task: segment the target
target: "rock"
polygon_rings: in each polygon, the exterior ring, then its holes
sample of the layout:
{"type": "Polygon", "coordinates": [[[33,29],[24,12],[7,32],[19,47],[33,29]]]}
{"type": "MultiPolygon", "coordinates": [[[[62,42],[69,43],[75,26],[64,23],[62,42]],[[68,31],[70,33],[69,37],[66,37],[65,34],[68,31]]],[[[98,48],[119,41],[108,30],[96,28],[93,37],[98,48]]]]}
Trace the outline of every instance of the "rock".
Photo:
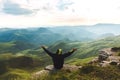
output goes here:
{"type": "Polygon", "coordinates": [[[98,62],[98,57],[95,57],[94,59],[87,63],[89,64],[93,64],[98,62]]]}
{"type": "Polygon", "coordinates": [[[31,79],[34,80],[36,80],[41,77],[46,76],[50,73],[49,72],[48,70],[42,70],[37,72],[36,72],[31,75],[31,79]]]}
{"type": "Polygon", "coordinates": [[[102,61],[103,62],[99,63],[99,66],[104,67],[106,67],[110,65],[109,63],[111,62],[107,61],[102,61]]]}
{"type": "Polygon", "coordinates": [[[120,66],[120,56],[115,55],[118,53],[116,52],[112,52],[115,50],[120,50],[120,47],[116,48],[117,47],[113,48],[107,48],[100,50],[99,49],[99,53],[98,57],[94,58],[93,60],[88,63],[88,64],[96,65],[97,63],[97,65],[102,67],[106,67],[110,65],[115,65],[120,66]],[[94,63],[95,63],[96,64],[94,64],[94,63]]]}
{"type": "MultiPolygon", "coordinates": [[[[60,70],[68,70],[72,71],[77,70],[81,68],[81,66],[72,65],[66,64],[64,64],[62,69],[60,70]]],[[[45,70],[54,71],[56,70],[53,65],[49,65],[44,68],[45,70]]]]}
{"type": "Polygon", "coordinates": [[[116,65],[120,64],[120,57],[118,56],[111,56],[109,57],[110,65],[116,65]]]}
{"type": "Polygon", "coordinates": [[[44,70],[39,71],[32,74],[32,80],[36,80],[40,78],[41,77],[49,75],[51,73],[56,73],[58,71],[63,70],[69,72],[76,71],[80,69],[82,67],[80,66],[72,65],[64,64],[62,69],[59,70],[55,69],[53,65],[49,65],[44,68],[44,70]]]}
{"type": "Polygon", "coordinates": [[[100,53],[98,59],[100,61],[106,60],[109,56],[109,55],[104,52],[102,53],[100,53]]]}
{"type": "Polygon", "coordinates": [[[111,48],[111,51],[116,52],[120,51],[120,47],[115,47],[111,48]]]}
{"type": "Polygon", "coordinates": [[[111,48],[106,48],[101,50],[100,49],[98,59],[100,63],[99,62],[100,66],[105,67],[109,65],[117,65],[119,63],[120,57],[118,56],[113,55],[116,53],[112,52],[111,48]]]}
{"type": "Polygon", "coordinates": [[[120,56],[110,56],[109,59],[109,61],[114,61],[112,60],[119,62],[120,58],[120,56]]]}
{"type": "Polygon", "coordinates": [[[111,63],[110,61],[110,65],[117,65],[119,63],[115,61],[112,61],[111,63]]]}
{"type": "Polygon", "coordinates": [[[81,66],[71,65],[65,64],[62,69],[63,70],[67,70],[71,72],[74,71],[78,70],[83,67],[81,66]]]}
{"type": "Polygon", "coordinates": [[[50,71],[55,70],[54,66],[53,65],[49,65],[47,66],[43,69],[48,70],[50,71]]]}
{"type": "Polygon", "coordinates": [[[106,48],[99,51],[99,53],[98,60],[101,61],[106,60],[108,57],[113,55],[112,51],[111,53],[111,48],[106,48]]]}

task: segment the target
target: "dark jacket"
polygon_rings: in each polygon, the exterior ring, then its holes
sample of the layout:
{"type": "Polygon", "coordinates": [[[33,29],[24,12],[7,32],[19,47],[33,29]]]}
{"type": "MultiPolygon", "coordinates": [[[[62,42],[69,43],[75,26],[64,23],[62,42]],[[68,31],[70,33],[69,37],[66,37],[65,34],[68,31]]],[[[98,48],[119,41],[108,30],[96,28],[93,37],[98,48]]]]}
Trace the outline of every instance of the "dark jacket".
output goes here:
{"type": "Polygon", "coordinates": [[[59,69],[61,69],[63,66],[64,62],[64,58],[65,58],[71,55],[74,51],[69,52],[62,54],[56,54],[51,52],[45,48],[43,48],[46,53],[50,56],[51,56],[53,61],[54,67],[54,68],[59,69]]]}

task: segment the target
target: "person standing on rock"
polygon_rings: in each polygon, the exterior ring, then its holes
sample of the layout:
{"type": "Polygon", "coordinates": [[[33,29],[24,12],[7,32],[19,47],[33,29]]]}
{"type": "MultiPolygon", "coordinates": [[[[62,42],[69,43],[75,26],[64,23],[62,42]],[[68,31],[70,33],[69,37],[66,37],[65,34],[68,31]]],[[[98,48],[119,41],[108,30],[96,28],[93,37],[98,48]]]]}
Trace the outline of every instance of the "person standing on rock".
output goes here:
{"type": "Polygon", "coordinates": [[[69,56],[77,50],[78,49],[74,48],[68,52],[63,54],[62,53],[62,49],[59,49],[55,52],[57,53],[50,52],[47,48],[46,50],[45,46],[41,46],[46,53],[50,56],[52,57],[53,63],[55,69],[61,69],[63,66],[64,62],[64,58],[68,57],[69,56]]]}

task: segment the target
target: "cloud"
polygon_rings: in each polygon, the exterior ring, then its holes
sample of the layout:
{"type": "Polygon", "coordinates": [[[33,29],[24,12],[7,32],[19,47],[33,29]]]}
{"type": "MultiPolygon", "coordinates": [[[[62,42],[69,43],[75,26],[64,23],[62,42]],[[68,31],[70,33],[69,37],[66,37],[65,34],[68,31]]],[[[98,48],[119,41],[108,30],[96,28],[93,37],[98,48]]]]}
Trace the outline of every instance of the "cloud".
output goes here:
{"type": "Polygon", "coordinates": [[[30,2],[31,1],[27,0],[26,0],[28,4],[30,2]]]}
{"type": "Polygon", "coordinates": [[[19,4],[11,2],[12,1],[6,0],[8,1],[4,2],[3,7],[2,9],[4,13],[8,14],[17,15],[26,15],[34,13],[33,12],[33,11],[28,9],[22,8],[19,4]]]}
{"type": "Polygon", "coordinates": [[[13,26],[11,27],[21,26],[25,27],[32,26],[51,25],[75,25],[88,24],[105,23],[120,23],[120,12],[119,8],[120,4],[120,0],[0,0],[0,27],[3,26],[13,26]],[[16,20],[17,18],[17,22],[16,20]],[[9,15],[10,14],[12,15],[9,15]]]}
{"type": "Polygon", "coordinates": [[[57,8],[62,11],[66,9],[69,9],[67,8],[73,4],[75,3],[71,2],[62,0],[59,0],[58,5],[57,3],[57,8]]]}

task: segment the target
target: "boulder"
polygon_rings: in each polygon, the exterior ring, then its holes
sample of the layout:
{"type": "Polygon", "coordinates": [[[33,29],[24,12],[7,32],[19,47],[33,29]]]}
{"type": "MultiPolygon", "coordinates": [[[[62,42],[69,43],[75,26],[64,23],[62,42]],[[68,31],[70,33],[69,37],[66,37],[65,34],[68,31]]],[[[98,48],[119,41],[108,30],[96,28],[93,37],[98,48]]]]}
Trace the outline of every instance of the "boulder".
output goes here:
{"type": "MultiPolygon", "coordinates": [[[[72,65],[66,64],[64,64],[62,69],[60,70],[66,70],[73,71],[77,70],[81,68],[81,66],[72,65]]],[[[49,65],[44,68],[44,69],[50,71],[54,71],[58,69],[55,69],[53,65],[49,65]]]]}
{"type": "Polygon", "coordinates": [[[120,56],[110,56],[109,59],[109,61],[115,61],[119,62],[120,60],[120,56]]]}
{"type": "Polygon", "coordinates": [[[100,61],[106,60],[109,56],[107,53],[103,52],[104,53],[100,53],[98,59],[100,61]]]}
{"type": "Polygon", "coordinates": [[[93,64],[98,62],[98,57],[95,57],[94,59],[87,63],[89,64],[93,64]]]}
{"type": "Polygon", "coordinates": [[[44,68],[43,70],[33,73],[31,77],[32,77],[32,80],[36,80],[44,76],[46,76],[52,73],[55,73],[61,70],[69,72],[76,71],[80,69],[81,68],[83,67],[80,66],[72,65],[64,64],[62,69],[59,70],[55,69],[53,65],[49,65],[44,68]]]}
{"type": "Polygon", "coordinates": [[[105,67],[109,66],[110,65],[115,65],[120,66],[120,56],[117,56],[115,51],[114,53],[113,50],[113,49],[116,50],[116,49],[119,50],[119,48],[103,48],[105,49],[99,50],[99,53],[98,57],[95,58],[88,63],[89,64],[90,64],[96,65],[98,62],[98,66],[105,67]],[[94,64],[94,63],[95,63],[96,64],[94,64]]]}
{"type": "Polygon", "coordinates": [[[36,72],[31,75],[31,80],[37,80],[42,77],[46,76],[50,73],[49,72],[48,70],[43,70],[36,72]]]}
{"type": "Polygon", "coordinates": [[[120,47],[115,47],[111,48],[111,51],[116,52],[120,51],[120,47]]]}
{"type": "Polygon", "coordinates": [[[113,55],[112,51],[111,53],[111,48],[104,48],[106,49],[99,50],[99,54],[98,59],[100,61],[106,60],[108,57],[113,55]]]}
{"type": "Polygon", "coordinates": [[[109,63],[111,62],[107,61],[102,61],[103,62],[99,63],[99,66],[104,67],[106,67],[110,65],[109,63]]]}
{"type": "Polygon", "coordinates": [[[117,65],[118,63],[114,61],[110,62],[110,65],[117,65]]]}
{"type": "Polygon", "coordinates": [[[78,70],[83,67],[81,66],[71,65],[65,64],[62,69],[63,70],[67,70],[71,72],[74,71],[78,70]]]}
{"type": "Polygon", "coordinates": [[[54,66],[53,65],[49,65],[47,66],[43,69],[50,71],[55,70],[54,66]]]}

